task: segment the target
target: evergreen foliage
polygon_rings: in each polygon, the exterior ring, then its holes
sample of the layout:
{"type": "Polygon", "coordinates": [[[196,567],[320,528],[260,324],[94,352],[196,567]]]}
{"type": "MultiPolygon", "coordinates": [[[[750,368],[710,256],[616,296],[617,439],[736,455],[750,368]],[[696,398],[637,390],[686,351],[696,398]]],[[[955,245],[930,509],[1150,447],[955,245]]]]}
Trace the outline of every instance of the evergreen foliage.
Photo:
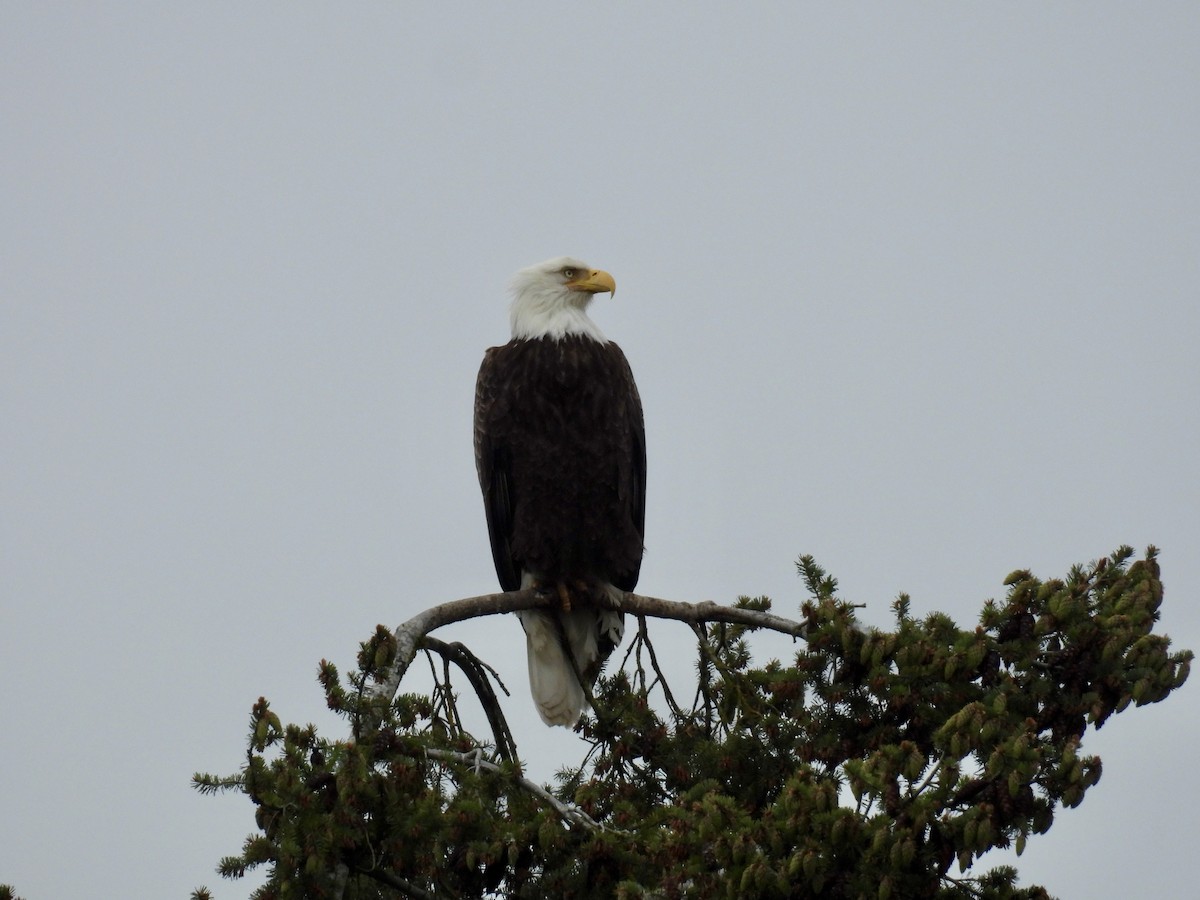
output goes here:
{"type": "MultiPolygon", "coordinates": [[[[1029,837],[1049,830],[1059,807],[1076,807],[1101,776],[1100,759],[1083,753],[1082,737],[1119,711],[1164,699],[1187,679],[1191,652],[1169,653],[1169,638],[1152,633],[1163,594],[1154,547],[1140,560],[1127,548],[1047,582],[1021,570],[1008,576],[1006,600],[986,603],[977,627],[962,629],[940,612],[914,619],[908,596],[895,601],[895,630],[862,628],[830,577],[807,555],[797,565],[810,595],[800,610],[808,635],[790,662],[753,663],[745,626],[697,624],[698,676],[692,703],[682,705],[661,674],[643,617],[629,643],[624,665],[598,683],[594,715],[580,725],[589,750],[580,765],[563,770],[552,792],[526,781],[483,665],[465,648],[425,638],[425,651],[443,663],[431,696],[372,697],[365,687],[391,663],[396,641],[382,626],[360,649],[357,672],[343,682],[333,664],[323,662],[319,673],[328,705],[349,722],[350,738],[321,738],[312,726],[283,725],[264,698],[253,706],[246,764],[234,777],[194,776],[200,792],[244,792],[255,804],[257,830],[218,869],[229,878],[266,865],[269,877],[253,897],[574,897],[985,898],[995,900],[1050,897],[1042,887],[1019,887],[1011,866],[976,872],[976,860],[993,847],[1023,849],[1029,837]],[[491,735],[485,745],[464,728],[449,681],[451,663],[462,670],[488,710],[491,735]]],[[[740,598],[740,607],[766,611],[769,600],[740,598]]]]}

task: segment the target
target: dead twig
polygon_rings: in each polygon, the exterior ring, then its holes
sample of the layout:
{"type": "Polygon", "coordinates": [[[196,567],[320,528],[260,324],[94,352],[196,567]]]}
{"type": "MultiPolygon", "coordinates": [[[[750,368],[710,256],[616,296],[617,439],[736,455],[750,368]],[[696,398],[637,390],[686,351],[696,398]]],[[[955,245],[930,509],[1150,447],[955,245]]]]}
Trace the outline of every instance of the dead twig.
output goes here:
{"type": "Polygon", "coordinates": [[[427,635],[422,640],[422,646],[426,649],[440,654],[447,663],[453,661],[468,679],[483,708],[495,738],[497,754],[501,760],[515,761],[517,757],[517,748],[510,729],[488,677],[489,672],[507,696],[508,690],[492,668],[480,660],[464,645],[457,642],[449,644],[427,635]]]}

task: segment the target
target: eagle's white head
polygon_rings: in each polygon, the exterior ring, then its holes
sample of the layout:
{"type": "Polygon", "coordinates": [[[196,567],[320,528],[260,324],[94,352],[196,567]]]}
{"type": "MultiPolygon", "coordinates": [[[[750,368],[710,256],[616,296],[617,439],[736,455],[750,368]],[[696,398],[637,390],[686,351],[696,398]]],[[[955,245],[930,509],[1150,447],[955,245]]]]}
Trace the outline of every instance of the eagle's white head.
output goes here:
{"type": "Polygon", "coordinates": [[[533,339],[547,337],[558,340],[567,335],[584,335],[602,342],[608,341],[597,325],[588,317],[586,310],[594,295],[600,292],[615,293],[615,282],[611,275],[570,257],[558,257],[521,270],[514,275],[510,285],[513,296],[511,308],[512,337],[518,339],[533,339]]]}

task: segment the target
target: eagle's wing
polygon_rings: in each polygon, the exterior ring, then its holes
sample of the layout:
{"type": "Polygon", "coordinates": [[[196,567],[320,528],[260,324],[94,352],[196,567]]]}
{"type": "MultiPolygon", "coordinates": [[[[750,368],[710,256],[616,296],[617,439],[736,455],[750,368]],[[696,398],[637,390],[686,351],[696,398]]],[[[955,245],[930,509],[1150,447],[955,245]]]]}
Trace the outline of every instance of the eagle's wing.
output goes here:
{"type": "MultiPolygon", "coordinates": [[[[621,424],[622,436],[626,446],[628,469],[623,469],[618,478],[618,489],[623,503],[635,525],[639,538],[644,544],[646,497],[646,472],[647,468],[644,417],[640,397],[631,368],[624,354],[616,344],[609,344],[615,355],[628,391],[624,420],[621,424]]],[[[641,557],[639,552],[637,563],[631,572],[619,574],[614,580],[614,585],[624,591],[634,591],[639,576],[641,557]]]]}
{"type": "Polygon", "coordinates": [[[474,419],[474,445],[477,471],[484,499],[485,510],[494,564],[502,589],[508,591],[520,589],[520,574],[511,552],[514,502],[511,492],[511,454],[508,448],[493,441],[496,423],[506,412],[497,408],[498,389],[497,380],[498,374],[497,359],[505,347],[493,347],[486,351],[477,379],[474,419]]]}

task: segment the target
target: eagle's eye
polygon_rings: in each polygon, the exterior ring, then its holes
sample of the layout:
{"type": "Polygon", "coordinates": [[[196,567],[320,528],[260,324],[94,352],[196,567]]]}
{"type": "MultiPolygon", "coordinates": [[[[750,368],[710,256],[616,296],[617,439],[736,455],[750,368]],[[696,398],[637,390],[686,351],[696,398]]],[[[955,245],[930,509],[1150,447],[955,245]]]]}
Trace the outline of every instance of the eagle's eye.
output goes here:
{"type": "Polygon", "coordinates": [[[576,275],[578,271],[574,268],[570,267],[566,267],[561,270],[564,277],[568,279],[573,279],[576,275]]]}

